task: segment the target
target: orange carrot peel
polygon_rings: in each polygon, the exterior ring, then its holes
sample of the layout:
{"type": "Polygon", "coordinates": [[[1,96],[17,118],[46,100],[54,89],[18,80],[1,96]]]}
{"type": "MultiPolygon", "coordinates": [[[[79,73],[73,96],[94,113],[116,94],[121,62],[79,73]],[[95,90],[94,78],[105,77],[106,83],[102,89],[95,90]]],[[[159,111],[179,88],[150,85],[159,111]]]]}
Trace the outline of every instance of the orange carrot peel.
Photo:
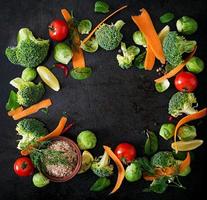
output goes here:
{"type": "Polygon", "coordinates": [[[179,172],[182,173],[189,165],[190,167],[191,159],[190,154],[191,153],[187,152],[187,156],[186,156],[185,160],[183,160],[179,167],[179,172]]]}
{"type": "Polygon", "coordinates": [[[17,108],[8,112],[8,116],[12,117],[13,116],[18,113],[23,111],[23,107],[21,106],[17,108]]]}
{"type": "Polygon", "coordinates": [[[118,176],[115,186],[111,192],[109,193],[111,194],[115,193],[120,187],[124,179],[125,174],[125,170],[121,162],[113,152],[110,147],[106,146],[103,146],[104,149],[109,156],[115,163],[117,167],[118,171],[118,176]]]}
{"type": "Polygon", "coordinates": [[[146,54],[145,61],[144,62],[144,66],[145,70],[152,70],[155,63],[155,57],[153,52],[148,44],[147,43],[146,54]]]}

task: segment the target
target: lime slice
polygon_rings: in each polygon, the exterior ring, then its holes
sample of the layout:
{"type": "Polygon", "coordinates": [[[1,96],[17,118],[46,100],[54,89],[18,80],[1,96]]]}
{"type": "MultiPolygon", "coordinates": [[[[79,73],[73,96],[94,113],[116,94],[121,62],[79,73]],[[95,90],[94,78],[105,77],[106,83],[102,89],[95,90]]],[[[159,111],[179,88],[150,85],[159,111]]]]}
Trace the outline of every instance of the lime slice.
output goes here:
{"type": "Polygon", "coordinates": [[[161,43],[163,43],[164,39],[169,32],[170,31],[170,27],[167,25],[160,31],[159,36],[161,43]]]}
{"type": "Polygon", "coordinates": [[[92,163],[94,159],[92,154],[88,151],[83,151],[82,156],[82,164],[79,172],[78,173],[80,174],[85,172],[89,169],[90,169],[92,163]]]}
{"type": "Polygon", "coordinates": [[[39,75],[45,84],[49,86],[49,87],[55,91],[59,91],[60,89],[59,81],[58,80],[55,76],[47,67],[43,66],[39,66],[38,68],[37,66],[37,71],[39,75]]]}
{"type": "Polygon", "coordinates": [[[181,141],[173,142],[171,145],[172,148],[177,151],[189,151],[195,149],[203,144],[203,140],[193,140],[189,141],[181,141]]]}

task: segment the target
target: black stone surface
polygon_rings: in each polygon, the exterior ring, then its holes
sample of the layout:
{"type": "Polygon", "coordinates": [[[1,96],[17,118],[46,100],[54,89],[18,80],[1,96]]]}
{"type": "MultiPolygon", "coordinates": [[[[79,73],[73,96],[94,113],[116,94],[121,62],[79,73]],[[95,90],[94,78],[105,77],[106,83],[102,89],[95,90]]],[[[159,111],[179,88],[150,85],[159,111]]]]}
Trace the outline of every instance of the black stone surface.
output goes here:
{"type": "MultiPolygon", "coordinates": [[[[77,176],[69,182],[59,184],[54,182],[42,189],[35,188],[32,183],[31,177],[23,178],[16,176],[13,171],[13,164],[19,153],[16,148],[16,134],[15,130],[16,122],[8,118],[4,108],[9,92],[12,88],[8,82],[15,77],[20,76],[22,68],[9,63],[4,54],[5,47],[16,44],[16,37],[18,30],[22,27],[28,27],[39,37],[48,38],[47,26],[54,18],[61,18],[60,9],[67,8],[74,11],[74,15],[79,19],[89,18],[95,26],[105,15],[93,13],[94,0],[40,0],[36,1],[30,0],[0,0],[0,64],[0,179],[0,200],[44,200],[49,199],[68,200],[122,199],[171,200],[180,199],[185,200],[194,199],[206,191],[206,183],[204,177],[206,170],[206,162],[207,149],[205,144],[195,151],[195,158],[192,164],[192,173],[181,180],[188,190],[182,190],[174,188],[170,188],[162,195],[147,193],[143,193],[142,189],[147,187],[148,183],[141,181],[130,184],[125,181],[119,191],[111,196],[106,196],[111,188],[101,193],[92,193],[88,190],[97,177],[90,172],[77,176]]],[[[80,130],[89,129],[95,132],[98,138],[97,146],[92,152],[95,156],[103,152],[102,145],[107,144],[113,148],[119,143],[124,141],[132,143],[137,147],[138,156],[142,156],[145,137],[142,131],[147,128],[158,132],[160,125],[168,120],[167,105],[170,97],[175,91],[173,84],[169,90],[161,95],[154,91],[153,79],[158,75],[154,72],[146,72],[133,68],[129,70],[123,70],[118,67],[116,59],[117,50],[108,53],[100,49],[94,54],[85,54],[87,66],[93,67],[93,76],[86,81],[77,81],[70,78],[64,79],[61,71],[55,69],[54,71],[61,83],[62,89],[57,93],[47,88],[46,97],[52,98],[54,104],[49,110],[49,117],[40,112],[33,116],[45,122],[50,130],[55,127],[63,111],[67,111],[77,124],[66,136],[75,139],[80,130]]],[[[191,37],[196,39],[198,43],[198,49],[197,54],[207,62],[207,4],[205,0],[146,0],[116,1],[108,1],[112,10],[128,2],[130,8],[109,19],[109,23],[114,22],[119,19],[123,19],[126,23],[123,29],[124,39],[128,44],[132,44],[132,33],[137,29],[131,20],[130,15],[138,12],[140,8],[145,7],[150,13],[158,31],[163,27],[159,21],[159,16],[168,11],[175,13],[176,19],[184,15],[193,16],[199,23],[199,31],[191,37]]],[[[207,69],[203,73],[198,75],[199,81],[199,87],[196,93],[201,108],[206,107],[207,97],[207,69]]],[[[198,137],[207,141],[206,132],[206,120],[196,121],[198,129],[198,137]]],[[[169,149],[169,143],[160,138],[160,149],[169,149]]],[[[50,58],[44,64],[50,68],[54,62],[51,52],[50,58]]],[[[175,20],[170,25],[175,30],[175,20]]],[[[116,174],[111,178],[114,185],[116,174]]]]}

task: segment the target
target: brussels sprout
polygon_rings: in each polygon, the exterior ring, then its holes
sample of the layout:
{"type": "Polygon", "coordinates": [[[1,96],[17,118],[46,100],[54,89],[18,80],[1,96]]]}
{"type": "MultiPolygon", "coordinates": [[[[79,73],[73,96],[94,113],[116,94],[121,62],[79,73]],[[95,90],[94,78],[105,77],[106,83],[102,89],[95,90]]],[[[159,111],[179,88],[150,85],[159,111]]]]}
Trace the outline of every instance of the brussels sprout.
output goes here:
{"type": "Polygon", "coordinates": [[[50,182],[48,178],[47,178],[41,173],[37,173],[35,174],[34,174],[32,179],[33,183],[35,186],[40,188],[46,186],[50,182]]]}
{"type": "Polygon", "coordinates": [[[174,17],[175,17],[173,13],[169,12],[168,12],[164,14],[160,17],[160,22],[163,23],[167,23],[174,19],[174,17]]]}
{"type": "Polygon", "coordinates": [[[160,83],[155,83],[155,88],[157,92],[161,93],[165,91],[169,88],[170,84],[171,83],[167,80],[169,79],[166,79],[160,83]]]}
{"type": "Polygon", "coordinates": [[[196,21],[197,20],[195,20],[192,18],[187,16],[183,16],[183,17],[177,20],[176,25],[178,32],[180,32],[187,35],[190,35],[197,31],[198,25],[196,21]]]}
{"type": "Polygon", "coordinates": [[[93,53],[97,51],[98,47],[98,43],[96,39],[94,38],[96,37],[93,37],[85,43],[81,45],[81,48],[85,51],[91,53],[93,53]]]}
{"type": "Polygon", "coordinates": [[[189,71],[193,73],[197,74],[203,71],[204,69],[204,64],[203,60],[202,60],[198,57],[194,57],[196,56],[193,57],[187,62],[186,66],[188,70],[189,71]]]}
{"type": "Polygon", "coordinates": [[[78,145],[81,150],[93,149],[96,145],[97,139],[95,135],[95,134],[88,130],[84,131],[83,131],[78,135],[77,140],[78,145]]]}
{"type": "Polygon", "coordinates": [[[78,32],[82,34],[88,34],[90,31],[92,27],[92,24],[90,20],[86,19],[85,20],[81,20],[79,24],[78,25],[78,32]]]}
{"type": "Polygon", "coordinates": [[[97,192],[103,191],[105,189],[110,186],[111,182],[110,179],[109,179],[105,177],[99,177],[101,178],[97,179],[97,181],[91,186],[90,191],[97,192]]]}
{"type": "Polygon", "coordinates": [[[196,135],[197,137],[196,130],[195,126],[191,126],[186,124],[186,125],[181,126],[178,130],[178,137],[180,140],[187,141],[195,139],[196,135]]]}
{"type": "Polygon", "coordinates": [[[33,68],[25,68],[22,73],[21,78],[25,81],[32,81],[36,78],[37,74],[36,70],[33,68]]]}
{"type": "Polygon", "coordinates": [[[73,54],[71,48],[65,43],[59,43],[55,46],[54,51],[54,59],[58,62],[59,62],[63,64],[68,64],[71,59],[73,54]]]}
{"type": "Polygon", "coordinates": [[[134,43],[141,46],[146,47],[146,41],[142,32],[138,31],[137,31],[133,33],[133,39],[134,43]]]}
{"type": "Polygon", "coordinates": [[[171,123],[164,123],[161,127],[159,133],[159,135],[165,139],[166,140],[167,140],[173,137],[175,129],[175,125],[171,123]]]}
{"type": "Polygon", "coordinates": [[[127,181],[132,182],[138,181],[141,177],[142,176],[142,172],[139,162],[136,160],[134,160],[131,164],[127,166],[125,173],[125,179],[126,177],[127,181]]]}
{"type": "Polygon", "coordinates": [[[142,53],[137,56],[134,61],[134,66],[138,68],[139,69],[144,69],[144,62],[146,55],[146,51],[142,53]]]}
{"type": "Polygon", "coordinates": [[[102,1],[98,1],[95,3],[94,12],[101,13],[108,13],[109,11],[109,6],[106,2],[102,1]]]}
{"type": "Polygon", "coordinates": [[[88,78],[92,75],[92,71],[91,68],[87,67],[76,67],[78,68],[74,68],[70,70],[70,73],[71,77],[77,80],[83,80],[88,78]]]}

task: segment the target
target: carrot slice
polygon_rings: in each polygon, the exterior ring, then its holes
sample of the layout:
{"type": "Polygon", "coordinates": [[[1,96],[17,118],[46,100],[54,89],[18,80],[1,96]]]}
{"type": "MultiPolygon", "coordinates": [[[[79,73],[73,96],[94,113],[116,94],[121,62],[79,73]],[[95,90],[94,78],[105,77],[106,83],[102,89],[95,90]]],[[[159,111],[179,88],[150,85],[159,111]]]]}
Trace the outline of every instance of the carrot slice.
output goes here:
{"type": "Polygon", "coordinates": [[[174,76],[183,69],[188,61],[192,58],[196,51],[197,47],[194,48],[194,49],[183,62],[173,69],[168,73],[159,78],[154,80],[156,83],[161,83],[161,82],[174,76]]]}
{"type": "Polygon", "coordinates": [[[72,18],[70,12],[66,9],[61,9],[61,13],[63,16],[66,22],[69,22],[72,18]]]}
{"type": "Polygon", "coordinates": [[[120,187],[124,179],[125,174],[125,170],[121,162],[113,152],[110,147],[106,146],[103,146],[104,149],[111,158],[115,163],[118,169],[118,176],[115,186],[111,192],[109,193],[111,194],[115,193],[120,187]]]}
{"type": "Polygon", "coordinates": [[[23,107],[21,106],[19,107],[14,110],[12,110],[8,112],[8,116],[12,116],[18,113],[23,111],[23,107]]]}
{"type": "Polygon", "coordinates": [[[25,117],[35,113],[39,111],[41,109],[46,108],[52,105],[51,99],[47,99],[40,101],[40,102],[29,107],[20,112],[17,113],[12,116],[14,120],[18,120],[25,117]]]}
{"type": "Polygon", "coordinates": [[[148,44],[146,50],[146,55],[144,63],[144,66],[145,70],[152,70],[155,63],[155,57],[153,51],[152,51],[150,46],[148,44]]]}
{"type": "Polygon", "coordinates": [[[85,66],[85,61],[83,53],[83,50],[80,48],[76,49],[73,49],[73,55],[72,60],[73,68],[84,68],[85,66]]]}
{"type": "MultiPolygon", "coordinates": [[[[177,132],[180,127],[185,124],[191,121],[199,119],[205,117],[207,114],[207,108],[205,108],[193,114],[188,115],[184,117],[177,123],[174,134],[174,142],[176,142],[177,136],[177,132]]],[[[178,151],[177,148],[176,151],[178,151]]]]}
{"type": "Polygon", "coordinates": [[[117,13],[126,8],[127,8],[128,5],[125,5],[116,10],[108,16],[101,21],[89,34],[82,42],[82,44],[85,44],[93,35],[100,26],[106,21],[117,13]]]}
{"type": "Polygon", "coordinates": [[[163,51],[161,42],[159,38],[158,34],[157,34],[151,19],[149,14],[144,8],[140,10],[141,14],[137,16],[131,16],[131,17],[134,22],[138,27],[140,30],[144,35],[148,45],[149,45],[153,53],[158,60],[163,64],[165,63],[165,58],[164,53],[163,51]]]}
{"type": "Polygon", "coordinates": [[[190,153],[188,152],[187,151],[187,155],[185,159],[186,160],[183,160],[179,167],[179,172],[182,172],[190,165],[191,161],[190,153]]]}

